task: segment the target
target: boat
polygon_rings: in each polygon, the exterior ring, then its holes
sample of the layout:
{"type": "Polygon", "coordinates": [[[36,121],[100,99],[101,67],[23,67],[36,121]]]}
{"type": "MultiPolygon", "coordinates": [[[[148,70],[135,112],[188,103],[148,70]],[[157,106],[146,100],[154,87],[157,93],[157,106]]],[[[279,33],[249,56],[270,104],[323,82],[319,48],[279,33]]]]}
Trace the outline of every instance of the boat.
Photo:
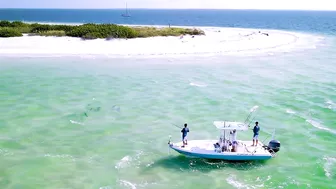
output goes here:
{"type": "MultiPolygon", "coordinates": [[[[276,154],[280,149],[280,142],[274,139],[275,129],[272,138],[266,146],[259,140],[257,145],[253,146],[252,147],[253,141],[236,140],[237,144],[235,149],[233,149],[232,141],[228,136],[235,130],[236,134],[239,131],[249,131],[249,125],[252,121],[247,118],[244,122],[228,121],[214,121],[213,124],[220,132],[219,140],[192,140],[187,142],[187,145],[184,145],[182,141],[175,143],[171,142],[171,136],[169,136],[168,144],[170,149],[172,149],[181,154],[189,157],[218,160],[237,161],[267,160],[276,156],[276,154]]],[[[249,118],[255,110],[248,115],[249,118]]]]}
{"type": "Polygon", "coordinates": [[[125,13],[124,13],[120,16],[125,17],[131,17],[131,16],[128,11],[127,4],[126,2],[126,8],[125,13]]]}

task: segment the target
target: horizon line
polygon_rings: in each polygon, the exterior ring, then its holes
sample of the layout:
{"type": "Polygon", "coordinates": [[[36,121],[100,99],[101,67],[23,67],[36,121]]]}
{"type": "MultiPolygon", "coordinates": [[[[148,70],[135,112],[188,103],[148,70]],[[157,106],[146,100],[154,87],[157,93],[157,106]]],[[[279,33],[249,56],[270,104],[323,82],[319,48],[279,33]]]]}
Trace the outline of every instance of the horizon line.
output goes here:
{"type": "MultiPolygon", "coordinates": [[[[257,9],[237,8],[134,8],[128,7],[128,9],[139,10],[226,10],[224,11],[231,10],[248,10],[267,11],[311,11],[336,12],[336,10],[322,9],[257,9]]],[[[121,8],[117,7],[119,8],[22,8],[19,7],[15,8],[0,8],[0,10],[9,9],[17,9],[36,10],[52,10],[50,9],[57,10],[124,10],[125,8],[126,7],[121,8]]]]}

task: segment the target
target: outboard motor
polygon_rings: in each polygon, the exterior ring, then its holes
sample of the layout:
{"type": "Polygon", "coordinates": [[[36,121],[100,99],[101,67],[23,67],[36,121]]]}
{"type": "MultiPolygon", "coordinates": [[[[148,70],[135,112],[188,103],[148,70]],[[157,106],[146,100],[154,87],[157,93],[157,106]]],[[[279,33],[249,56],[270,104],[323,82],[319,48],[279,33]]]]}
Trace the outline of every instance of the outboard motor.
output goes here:
{"type": "Polygon", "coordinates": [[[268,145],[267,148],[270,153],[277,153],[280,149],[280,141],[276,140],[271,140],[268,145]]]}

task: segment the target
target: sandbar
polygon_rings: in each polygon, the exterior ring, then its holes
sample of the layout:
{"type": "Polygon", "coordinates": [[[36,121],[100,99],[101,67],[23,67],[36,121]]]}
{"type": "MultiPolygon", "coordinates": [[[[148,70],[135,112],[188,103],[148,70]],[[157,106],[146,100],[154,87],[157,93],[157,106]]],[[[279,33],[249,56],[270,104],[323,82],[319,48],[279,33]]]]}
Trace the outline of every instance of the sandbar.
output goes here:
{"type": "Polygon", "coordinates": [[[232,55],[237,56],[251,56],[263,54],[270,55],[277,53],[300,51],[307,49],[315,49],[317,45],[324,37],[313,34],[277,30],[257,29],[231,28],[209,27],[195,27],[203,30],[206,35],[198,36],[187,35],[183,36],[158,37],[127,39],[114,39],[108,40],[104,39],[84,40],[80,38],[68,37],[55,37],[33,36],[24,35],[23,37],[0,38],[0,57],[38,57],[61,56],[82,56],[113,57],[135,57],[172,56],[232,55]]]}

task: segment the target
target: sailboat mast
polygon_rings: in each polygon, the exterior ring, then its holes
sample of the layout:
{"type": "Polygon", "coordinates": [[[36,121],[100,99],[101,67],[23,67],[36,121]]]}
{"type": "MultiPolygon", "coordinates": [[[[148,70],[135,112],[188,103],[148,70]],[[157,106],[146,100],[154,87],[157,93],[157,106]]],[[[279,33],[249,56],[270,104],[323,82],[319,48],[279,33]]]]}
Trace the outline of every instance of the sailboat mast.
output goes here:
{"type": "Polygon", "coordinates": [[[125,13],[122,14],[123,17],[130,17],[128,9],[128,5],[126,1],[125,5],[126,3],[126,7],[125,10],[126,8],[125,13]]]}
{"type": "Polygon", "coordinates": [[[129,15],[128,12],[128,6],[126,2],[126,14],[129,15]]]}

